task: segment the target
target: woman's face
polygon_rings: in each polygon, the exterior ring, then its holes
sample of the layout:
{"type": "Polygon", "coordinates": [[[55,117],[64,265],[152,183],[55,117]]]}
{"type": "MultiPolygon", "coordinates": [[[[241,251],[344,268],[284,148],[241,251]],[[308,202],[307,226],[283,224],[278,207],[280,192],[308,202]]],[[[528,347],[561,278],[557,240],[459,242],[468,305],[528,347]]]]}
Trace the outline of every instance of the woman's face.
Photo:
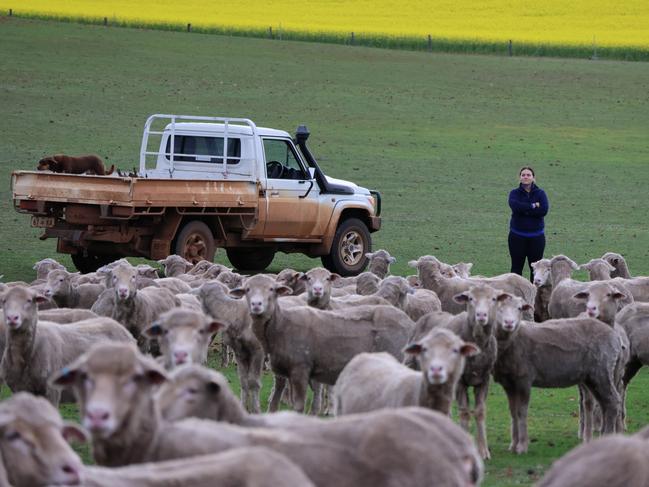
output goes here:
{"type": "Polygon", "coordinates": [[[524,169],[520,174],[520,182],[524,185],[529,185],[533,183],[534,181],[534,176],[532,172],[528,169],[524,169]]]}

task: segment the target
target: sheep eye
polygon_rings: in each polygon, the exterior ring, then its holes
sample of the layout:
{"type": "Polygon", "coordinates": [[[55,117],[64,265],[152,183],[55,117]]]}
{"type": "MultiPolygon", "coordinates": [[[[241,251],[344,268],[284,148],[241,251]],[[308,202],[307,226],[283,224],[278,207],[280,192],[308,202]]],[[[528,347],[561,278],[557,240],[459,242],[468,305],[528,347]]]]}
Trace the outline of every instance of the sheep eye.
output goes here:
{"type": "Polygon", "coordinates": [[[11,431],[7,433],[5,437],[8,441],[15,441],[21,439],[21,434],[17,431],[11,431]]]}
{"type": "Polygon", "coordinates": [[[191,395],[196,395],[198,393],[198,389],[191,387],[190,387],[186,389],[186,392],[191,395]]]}
{"type": "Polygon", "coordinates": [[[457,354],[459,353],[459,349],[457,348],[455,348],[451,351],[453,351],[453,353],[457,354]]]}
{"type": "Polygon", "coordinates": [[[60,281],[58,282],[62,282],[65,280],[62,278],[58,280],[60,281]]]}
{"type": "Polygon", "coordinates": [[[492,298],[492,302],[495,302],[496,300],[496,298],[492,298]]]}

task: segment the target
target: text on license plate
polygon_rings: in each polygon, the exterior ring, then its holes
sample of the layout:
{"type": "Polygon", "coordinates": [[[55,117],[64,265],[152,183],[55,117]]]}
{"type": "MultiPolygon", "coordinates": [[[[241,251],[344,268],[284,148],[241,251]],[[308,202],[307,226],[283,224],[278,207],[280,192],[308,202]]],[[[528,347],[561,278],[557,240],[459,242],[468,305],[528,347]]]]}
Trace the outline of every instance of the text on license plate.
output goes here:
{"type": "Polygon", "coordinates": [[[31,227],[48,228],[53,227],[55,223],[55,219],[56,218],[52,217],[32,216],[31,221],[31,227]]]}

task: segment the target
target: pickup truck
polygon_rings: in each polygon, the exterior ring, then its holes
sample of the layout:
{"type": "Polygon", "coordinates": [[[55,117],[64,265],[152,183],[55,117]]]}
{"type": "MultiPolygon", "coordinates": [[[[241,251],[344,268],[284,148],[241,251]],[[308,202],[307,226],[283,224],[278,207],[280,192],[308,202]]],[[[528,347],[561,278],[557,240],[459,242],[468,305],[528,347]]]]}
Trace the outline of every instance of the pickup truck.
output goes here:
{"type": "Polygon", "coordinates": [[[271,263],[276,252],[301,253],[311,257],[320,257],[325,268],[344,276],[359,274],[367,264],[366,253],[371,251],[371,234],[381,228],[381,201],[379,193],[325,175],[306,145],[309,133],[305,126],[298,127],[294,140],[286,131],[257,127],[250,119],[156,114],[147,119],[143,134],[138,168],[127,174],[121,172],[105,176],[34,171],[13,171],[11,183],[14,205],[18,212],[31,215],[31,225],[44,229],[41,239],[58,238],[57,252],[69,254],[78,270],[88,273],[120,257],[129,256],[162,259],[171,254],[178,254],[190,261],[212,260],[217,248],[224,248],[232,265],[242,271],[263,270],[271,263]]]}

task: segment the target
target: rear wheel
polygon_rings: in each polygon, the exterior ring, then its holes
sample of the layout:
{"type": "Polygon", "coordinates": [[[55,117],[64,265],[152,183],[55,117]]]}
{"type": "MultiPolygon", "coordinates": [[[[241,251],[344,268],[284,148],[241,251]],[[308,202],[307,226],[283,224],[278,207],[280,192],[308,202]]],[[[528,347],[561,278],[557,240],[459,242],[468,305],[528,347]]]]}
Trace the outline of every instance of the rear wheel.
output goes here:
{"type": "Polygon", "coordinates": [[[174,252],[194,264],[202,260],[213,261],[216,248],[213,235],[208,226],[202,221],[195,220],[187,223],[182,229],[176,238],[174,252]]]}
{"type": "Polygon", "coordinates": [[[370,234],[365,223],[356,218],[350,218],[340,223],[336,231],[331,248],[330,254],[322,257],[321,259],[325,268],[342,276],[351,276],[359,274],[366,268],[368,261],[365,254],[371,251],[371,239],[370,234]]]}
{"type": "Polygon", "coordinates": [[[275,249],[267,248],[231,248],[226,250],[227,256],[233,266],[237,269],[243,271],[264,271],[271,263],[275,254],[275,249]]]}
{"type": "Polygon", "coordinates": [[[84,257],[83,253],[71,254],[71,258],[77,270],[84,274],[94,272],[101,267],[115,261],[119,257],[112,255],[92,254],[88,253],[84,257]]]}

